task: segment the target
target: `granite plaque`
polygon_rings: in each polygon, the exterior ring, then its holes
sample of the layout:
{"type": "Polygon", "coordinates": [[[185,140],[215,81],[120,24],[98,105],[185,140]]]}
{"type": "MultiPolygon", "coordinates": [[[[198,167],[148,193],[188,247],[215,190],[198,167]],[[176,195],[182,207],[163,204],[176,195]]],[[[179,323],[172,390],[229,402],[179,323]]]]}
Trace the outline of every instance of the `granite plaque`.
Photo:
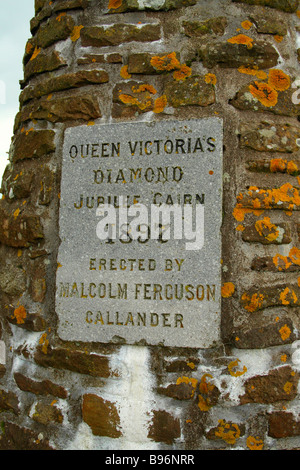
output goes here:
{"type": "Polygon", "coordinates": [[[222,220],[222,120],[214,117],[194,120],[128,123],[74,127],[66,130],[64,140],[60,202],[59,228],[60,242],[56,286],[56,310],[59,320],[59,335],[63,340],[106,343],[111,342],[204,348],[211,347],[219,341],[221,308],[221,236],[220,231],[222,220]]]}

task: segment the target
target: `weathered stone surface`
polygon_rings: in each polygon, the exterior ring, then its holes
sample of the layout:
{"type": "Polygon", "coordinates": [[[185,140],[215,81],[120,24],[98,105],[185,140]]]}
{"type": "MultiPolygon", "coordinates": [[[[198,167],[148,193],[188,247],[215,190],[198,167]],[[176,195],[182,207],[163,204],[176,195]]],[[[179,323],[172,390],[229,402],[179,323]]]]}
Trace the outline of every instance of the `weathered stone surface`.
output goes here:
{"type": "Polygon", "coordinates": [[[62,59],[58,52],[52,51],[51,53],[45,52],[40,52],[34,59],[29,61],[26,65],[24,69],[24,78],[26,82],[30,77],[35,75],[56,70],[67,65],[64,59],[62,59]]]}
{"type": "Polygon", "coordinates": [[[297,11],[298,5],[298,0],[232,0],[233,2],[238,3],[242,3],[250,5],[259,5],[277,9],[286,12],[292,13],[296,11],[297,11]]]}
{"type": "Polygon", "coordinates": [[[0,378],[3,378],[6,372],[6,367],[2,364],[0,364],[0,378]]]}
{"type": "Polygon", "coordinates": [[[128,117],[133,116],[137,113],[139,114],[147,112],[153,109],[155,101],[158,96],[155,88],[147,83],[130,80],[131,81],[117,83],[114,88],[113,93],[113,104],[112,117],[128,117]]]}
{"type": "Polygon", "coordinates": [[[257,321],[252,322],[250,318],[248,325],[235,330],[233,333],[233,339],[235,347],[242,349],[261,349],[285,344],[289,344],[296,340],[293,324],[290,319],[282,319],[279,321],[275,321],[257,326],[257,321]]]}
{"type": "Polygon", "coordinates": [[[259,225],[257,222],[252,224],[245,227],[245,229],[242,233],[242,240],[246,242],[253,243],[260,243],[264,245],[275,244],[275,245],[282,244],[287,244],[291,243],[291,234],[290,227],[287,223],[271,224],[263,224],[259,225]]]}
{"type": "Polygon", "coordinates": [[[4,411],[10,411],[17,415],[19,414],[19,401],[17,397],[14,393],[10,391],[6,392],[5,390],[1,389],[0,390],[0,413],[4,411]]]}
{"type": "Polygon", "coordinates": [[[27,428],[21,427],[15,424],[8,422],[4,422],[1,427],[0,434],[0,450],[22,450],[26,451],[31,450],[56,450],[49,445],[49,441],[43,437],[41,439],[40,435],[27,428]]]}
{"type": "Polygon", "coordinates": [[[270,256],[262,257],[255,257],[251,264],[251,269],[256,271],[267,272],[300,272],[300,265],[297,263],[293,263],[290,257],[276,256],[274,257],[270,256]]]}
{"type": "Polygon", "coordinates": [[[263,152],[272,152],[291,153],[299,151],[299,146],[296,140],[300,138],[300,128],[287,124],[286,125],[262,122],[257,125],[257,123],[246,123],[241,125],[240,130],[240,144],[243,149],[244,147],[263,152]]]}
{"type": "Polygon", "coordinates": [[[0,290],[9,296],[16,296],[20,295],[25,292],[26,286],[26,275],[23,269],[16,266],[3,263],[1,263],[0,270],[0,290]]]}
{"type": "Polygon", "coordinates": [[[35,215],[31,215],[24,213],[22,213],[18,207],[13,213],[7,205],[2,204],[0,207],[0,242],[8,246],[19,247],[25,247],[40,240],[44,237],[43,230],[39,217],[35,215]]]}
{"type": "Polygon", "coordinates": [[[66,90],[74,88],[79,88],[86,85],[106,83],[109,79],[107,72],[95,69],[96,70],[84,70],[72,73],[65,74],[48,79],[35,86],[27,86],[20,95],[20,103],[23,104],[33,98],[39,98],[45,95],[48,95],[54,92],[66,90]]]}
{"type": "Polygon", "coordinates": [[[36,120],[46,120],[52,122],[64,122],[70,120],[82,119],[86,121],[96,119],[102,116],[98,101],[97,96],[85,93],[87,94],[77,95],[69,97],[56,99],[55,97],[50,97],[50,99],[44,99],[26,106],[19,112],[16,118],[15,128],[18,128],[22,123],[33,119],[36,120]]]}
{"type": "Polygon", "coordinates": [[[283,173],[288,174],[294,176],[298,176],[300,173],[300,160],[288,160],[280,158],[274,158],[276,159],[250,160],[247,163],[247,170],[254,172],[279,173],[283,173]]]}
{"type": "Polygon", "coordinates": [[[214,427],[210,429],[205,434],[206,438],[210,440],[216,441],[222,441],[227,444],[232,445],[236,444],[236,443],[240,437],[244,436],[245,432],[245,425],[242,423],[238,423],[221,419],[219,422],[218,426],[214,427]]]}
{"type": "Polygon", "coordinates": [[[170,384],[165,388],[160,386],[157,390],[158,393],[178,400],[188,400],[192,398],[194,396],[195,390],[191,383],[183,383],[183,382],[179,384],[170,384]]]}
{"type": "Polygon", "coordinates": [[[199,57],[206,68],[211,68],[217,65],[224,68],[237,68],[241,66],[247,66],[256,67],[259,69],[267,69],[276,66],[278,61],[279,56],[274,47],[267,43],[258,41],[250,48],[243,44],[232,44],[227,42],[207,44],[201,47],[199,51],[199,57]]]}
{"type": "Polygon", "coordinates": [[[300,421],[296,419],[295,415],[293,413],[282,411],[275,411],[268,414],[268,422],[269,426],[268,435],[276,439],[292,437],[300,435],[300,421]]]}
{"type": "Polygon", "coordinates": [[[99,436],[105,436],[113,438],[118,438],[122,436],[122,433],[120,429],[120,418],[116,406],[112,403],[94,394],[86,394],[83,396],[82,411],[83,421],[87,423],[91,428],[94,435],[99,436]]]}
{"type": "Polygon", "coordinates": [[[291,88],[285,91],[278,92],[278,97],[275,106],[267,106],[262,103],[251,93],[250,88],[251,86],[255,88],[257,83],[259,84],[263,83],[259,81],[257,82],[254,81],[244,86],[239,90],[234,99],[230,100],[230,104],[231,104],[236,108],[240,110],[247,110],[259,112],[270,113],[278,115],[289,116],[298,116],[300,113],[300,104],[295,104],[293,101],[292,96],[295,90],[291,88]]]}
{"type": "Polygon", "coordinates": [[[288,215],[294,210],[300,210],[300,202],[299,189],[291,184],[290,183],[286,183],[279,187],[263,189],[260,189],[256,187],[250,187],[249,190],[240,193],[237,197],[237,209],[242,208],[248,208],[254,210],[263,210],[268,209],[288,211],[288,215]]]}
{"type": "Polygon", "coordinates": [[[110,375],[109,361],[107,357],[94,354],[87,354],[84,352],[74,350],[64,347],[48,348],[47,353],[43,352],[42,348],[38,347],[34,356],[36,363],[43,367],[52,367],[58,369],[66,369],[77,373],[90,375],[94,377],[109,377],[110,375]]]}
{"type": "Polygon", "coordinates": [[[173,56],[173,62],[179,64],[180,57],[178,53],[172,52],[174,53],[160,53],[159,55],[155,54],[147,53],[134,53],[129,55],[128,60],[128,74],[159,74],[169,72],[176,69],[172,68],[171,62],[169,62],[168,67],[164,67],[160,69],[156,67],[151,63],[153,59],[157,58],[169,57],[173,56]]]}
{"type": "Polygon", "coordinates": [[[2,183],[2,192],[8,200],[15,199],[23,199],[28,198],[31,193],[32,186],[33,180],[33,173],[30,171],[26,171],[23,169],[19,171],[13,170],[8,167],[3,176],[2,183]]]}
{"type": "MultiPolygon", "coordinates": [[[[59,12],[63,12],[64,15],[66,11],[74,9],[84,9],[89,5],[89,0],[59,0],[61,1],[50,2],[46,1],[40,9],[36,12],[36,16],[30,21],[30,28],[32,35],[36,32],[39,27],[40,23],[50,17],[54,13],[59,12]]],[[[58,18],[58,22],[61,18],[63,15],[58,18]]]]}
{"type": "Polygon", "coordinates": [[[244,309],[251,313],[256,312],[269,307],[281,306],[285,305],[286,306],[295,307],[300,305],[300,289],[298,285],[286,284],[276,284],[271,286],[265,285],[259,289],[255,288],[250,289],[242,294],[241,299],[241,304],[244,309]]]}
{"type": "Polygon", "coordinates": [[[172,106],[176,108],[182,106],[201,106],[205,107],[210,105],[215,102],[215,93],[214,86],[205,82],[204,77],[200,76],[194,76],[178,82],[173,80],[168,82],[165,87],[164,92],[167,98],[168,103],[172,106]]]}
{"type": "Polygon", "coordinates": [[[46,323],[44,319],[41,315],[28,313],[24,307],[22,311],[23,315],[21,317],[15,314],[16,309],[14,307],[10,307],[8,311],[8,315],[6,317],[8,321],[12,324],[29,331],[39,332],[44,331],[46,327],[46,323]]]}
{"type": "Polygon", "coordinates": [[[13,162],[27,159],[38,158],[49,154],[55,151],[55,146],[54,142],[55,132],[51,130],[33,130],[27,132],[19,133],[15,138],[13,144],[13,162]]]}
{"type": "Polygon", "coordinates": [[[149,428],[148,438],[149,438],[156,442],[163,442],[170,445],[174,443],[175,439],[180,438],[180,422],[178,418],[174,418],[174,416],[164,410],[154,410],[151,424],[149,428]]]}
{"type": "Polygon", "coordinates": [[[274,16],[260,16],[256,15],[258,16],[250,16],[250,19],[255,25],[257,32],[261,34],[271,34],[281,36],[286,36],[288,29],[285,23],[281,20],[274,18],[274,16]]]}
{"type": "Polygon", "coordinates": [[[273,403],[280,401],[289,401],[295,399],[297,392],[297,386],[299,378],[299,374],[293,370],[290,366],[284,366],[277,369],[271,370],[267,375],[263,375],[252,377],[246,381],[244,385],[245,389],[245,394],[240,397],[240,404],[255,403],[262,403],[266,404],[273,403]]]}
{"type": "Polygon", "coordinates": [[[36,422],[44,425],[48,425],[52,423],[58,424],[62,423],[64,418],[62,413],[60,409],[53,404],[49,404],[41,402],[38,402],[35,406],[34,410],[30,417],[36,422]]]}
{"type": "Polygon", "coordinates": [[[36,47],[44,49],[58,41],[67,39],[71,34],[75,25],[75,21],[71,16],[67,15],[60,15],[57,17],[53,17],[49,19],[46,23],[40,26],[36,35],[36,47]]]}
{"type": "Polygon", "coordinates": [[[113,53],[109,54],[86,54],[82,57],[77,60],[77,64],[79,65],[88,64],[99,63],[103,63],[118,64],[123,62],[123,59],[121,54],[116,53],[113,53]]]}
{"type": "Polygon", "coordinates": [[[185,35],[189,37],[201,37],[208,34],[213,34],[219,36],[224,35],[227,24],[227,17],[214,17],[216,18],[211,18],[205,21],[199,22],[201,21],[184,21],[182,24],[185,35]]]}
{"type": "Polygon", "coordinates": [[[197,3],[197,0],[154,0],[150,1],[148,0],[140,2],[136,0],[121,0],[121,4],[115,8],[111,7],[109,10],[109,13],[120,13],[134,11],[148,10],[161,11],[161,10],[166,11],[194,5],[197,3]]]}
{"type": "Polygon", "coordinates": [[[160,40],[161,36],[160,28],[160,24],[148,24],[138,25],[122,23],[103,27],[99,26],[84,27],[81,31],[81,40],[84,47],[92,46],[97,47],[113,46],[134,41],[141,42],[151,42],[160,40]]]}
{"type": "Polygon", "coordinates": [[[68,394],[64,387],[58,385],[50,381],[51,380],[36,381],[29,378],[20,373],[15,373],[14,378],[19,388],[23,391],[32,393],[36,395],[41,395],[45,396],[50,395],[63,399],[67,398],[68,394]]]}

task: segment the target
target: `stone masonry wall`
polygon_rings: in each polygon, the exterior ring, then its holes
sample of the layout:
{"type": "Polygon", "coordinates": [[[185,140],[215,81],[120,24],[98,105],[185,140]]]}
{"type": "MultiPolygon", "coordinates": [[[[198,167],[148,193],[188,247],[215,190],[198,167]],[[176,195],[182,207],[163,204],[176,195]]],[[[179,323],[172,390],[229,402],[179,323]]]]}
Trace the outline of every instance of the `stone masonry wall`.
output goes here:
{"type": "Polygon", "coordinates": [[[35,0],[35,16],[31,22],[32,36],[26,44],[24,58],[24,78],[21,82],[20,110],[16,117],[9,164],[3,176],[0,215],[0,449],[240,449],[247,450],[299,449],[300,429],[299,400],[300,220],[300,137],[299,50],[300,12],[297,0],[35,0]],[[54,305],[58,240],[58,215],[63,134],[66,127],[128,121],[200,118],[216,115],[224,119],[224,158],[222,326],[222,343],[211,349],[204,350],[109,344],[87,344],[61,341],[56,333],[57,321],[54,305]]]}

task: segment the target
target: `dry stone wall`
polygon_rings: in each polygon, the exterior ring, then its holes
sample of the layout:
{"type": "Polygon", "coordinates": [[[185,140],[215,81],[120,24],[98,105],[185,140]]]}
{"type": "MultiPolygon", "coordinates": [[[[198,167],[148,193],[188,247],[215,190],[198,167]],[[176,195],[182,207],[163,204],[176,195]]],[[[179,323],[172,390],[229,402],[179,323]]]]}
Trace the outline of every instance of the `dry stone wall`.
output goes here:
{"type": "Polygon", "coordinates": [[[300,448],[299,383],[300,241],[300,195],[299,54],[300,8],[296,0],[35,0],[35,16],[31,22],[32,36],[26,44],[24,58],[24,78],[21,82],[20,109],[16,117],[9,164],[3,177],[0,207],[0,449],[225,449],[261,450],[300,448]],[[224,160],[221,342],[211,349],[175,348],[141,345],[64,342],[58,337],[55,307],[55,281],[59,240],[58,218],[64,129],[76,126],[126,122],[197,119],[220,116],[224,122],[224,160]]]}

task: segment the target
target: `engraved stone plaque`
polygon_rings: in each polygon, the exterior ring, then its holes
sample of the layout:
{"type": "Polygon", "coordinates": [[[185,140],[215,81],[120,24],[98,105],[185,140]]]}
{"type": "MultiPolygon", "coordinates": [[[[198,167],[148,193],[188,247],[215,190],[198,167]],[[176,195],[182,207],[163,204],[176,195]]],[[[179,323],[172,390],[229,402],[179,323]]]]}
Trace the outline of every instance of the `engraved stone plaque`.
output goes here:
{"type": "Polygon", "coordinates": [[[74,127],[66,130],[64,140],[60,203],[59,228],[60,242],[56,283],[56,310],[59,320],[59,336],[64,340],[89,342],[141,344],[205,348],[215,345],[220,338],[221,296],[221,236],[220,231],[222,220],[222,150],[223,124],[221,119],[214,117],[194,120],[128,123],[74,127]]]}

